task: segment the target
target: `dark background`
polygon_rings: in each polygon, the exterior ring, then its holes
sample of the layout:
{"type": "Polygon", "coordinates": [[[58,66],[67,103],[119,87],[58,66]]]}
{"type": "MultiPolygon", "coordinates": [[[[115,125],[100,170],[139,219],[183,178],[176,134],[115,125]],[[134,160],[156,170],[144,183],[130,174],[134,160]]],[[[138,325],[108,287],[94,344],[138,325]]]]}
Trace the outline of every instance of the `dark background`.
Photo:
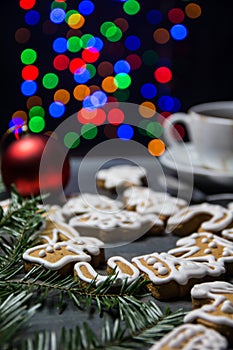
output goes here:
{"type": "MultiPolygon", "coordinates": [[[[228,0],[210,0],[206,1],[193,1],[202,7],[202,14],[199,18],[186,21],[186,25],[188,29],[188,37],[180,42],[174,40],[170,40],[170,45],[166,47],[167,53],[170,57],[172,64],[173,79],[170,87],[172,95],[177,97],[181,102],[181,111],[185,111],[191,106],[203,102],[221,100],[233,100],[233,52],[232,48],[233,38],[233,3],[228,0]]],[[[25,97],[20,93],[21,75],[21,68],[20,57],[21,49],[15,40],[14,36],[16,29],[23,25],[23,11],[19,9],[18,1],[2,1],[0,14],[1,36],[1,106],[0,133],[2,136],[7,129],[12,115],[17,109],[25,109],[25,97]]],[[[100,16],[102,16],[101,21],[108,18],[108,12],[113,5],[116,10],[116,1],[100,0],[103,5],[100,16]]],[[[160,5],[168,8],[177,7],[183,8],[189,1],[175,1],[163,0],[160,5]]],[[[48,126],[51,130],[57,126],[57,121],[50,120],[48,126]]],[[[135,94],[127,101],[135,103],[138,100],[135,86],[135,94]]],[[[41,41],[41,45],[45,45],[42,40],[40,32],[35,37],[37,41],[41,41]]],[[[151,4],[151,0],[144,0],[142,5],[151,4]]],[[[146,28],[142,28],[142,30],[146,33],[146,28]]],[[[138,79],[140,79],[140,72],[138,72],[138,79]]],[[[146,45],[146,34],[145,41],[144,45],[146,45]]],[[[44,50],[46,46],[42,46],[44,50]]],[[[46,95],[42,98],[46,99],[46,95]]],[[[50,1],[47,6],[50,6],[50,1]]],[[[75,111],[70,110],[71,113],[75,111]]]]}

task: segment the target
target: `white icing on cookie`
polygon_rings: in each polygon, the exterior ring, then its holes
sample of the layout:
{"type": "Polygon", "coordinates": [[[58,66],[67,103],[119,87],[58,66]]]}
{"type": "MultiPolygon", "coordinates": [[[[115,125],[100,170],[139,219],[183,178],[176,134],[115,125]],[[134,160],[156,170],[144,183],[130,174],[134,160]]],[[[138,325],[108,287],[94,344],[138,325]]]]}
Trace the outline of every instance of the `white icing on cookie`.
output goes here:
{"type": "Polygon", "coordinates": [[[78,245],[79,246],[81,245],[83,250],[86,251],[92,255],[94,255],[95,256],[100,254],[100,249],[104,247],[104,242],[94,237],[90,237],[80,236],[79,238],[75,240],[71,240],[71,241],[74,246],[78,245]]]}
{"type": "Polygon", "coordinates": [[[229,240],[232,241],[233,241],[233,228],[228,228],[230,229],[226,229],[221,232],[221,234],[224,238],[229,240]]]}
{"type": "Polygon", "coordinates": [[[120,256],[112,256],[114,257],[110,257],[107,262],[107,264],[113,271],[115,268],[115,273],[117,276],[116,283],[122,285],[125,280],[127,280],[126,283],[127,285],[130,284],[138,278],[140,274],[139,270],[132,264],[127,260],[124,258],[120,256]],[[120,263],[119,262],[124,265],[126,266],[126,267],[129,271],[129,273],[123,272],[119,265],[116,263],[120,263]]]}
{"type": "Polygon", "coordinates": [[[108,277],[107,275],[102,275],[96,272],[96,270],[87,262],[77,262],[74,267],[74,270],[80,280],[84,282],[89,284],[95,281],[95,284],[97,287],[105,282],[108,277]],[[85,273],[84,272],[86,268],[88,272],[88,275],[85,273]]]}
{"type": "Polygon", "coordinates": [[[82,236],[93,236],[98,238],[106,244],[108,245],[117,244],[126,244],[142,236],[150,231],[153,233],[156,232],[162,232],[164,228],[163,222],[154,214],[141,215],[135,212],[123,210],[118,213],[108,214],[109,213],[92,212],[77,216],[70,219],[69,224],[79,231],[82,236]]]}
{"type": "Polygon", "coordinates": [[[143,185],[142,180],[144,178],[147,176],[147,172],[145,168],[140,166],[126,165],[117,165],[111,167],[107,169],[103,169],[99,170],[96,174],[96,178],[97,182],[99,180],[104,181],[104,187],[108,189],[115,188],[118,186],[123,186],[129,184],[139,186],[143,185]]]}
{"type": "Polygon", "coordinates": [[[191,278],[201,278],[205,276],[218,276],[224,273],[225,269],[221,266],[216,264],[209,265],[209,264],[194,262],[189,260],[178,258],[170,254],[166,253],[152,253],[152,254],[134,257],[131,262],[135,263],[139,270],[148,275],[149,279],[152,283],[156,285],[160,285],[171,281],[175,281],[181,285],[186,285],[191,278]]]}
{"type": "Polygon", "coordinates": [[[176,247],[168,251],[168,253],[173,255],[179,257],[195,261],[213,263],[217,263],[223,265],[226,263],[233,263],[233,243],[223,238],[208,232],[201,232],[199,233],[195,233],[183,238],[179,239],[176,243],[176,247]]]}
{"type": "MultiPolygon", "coordinates": [[[[114,286],[121,286],[124,282],[128,285],[130,284],[138,278],[140,274],[138,269],[134,266],[128,261],[124,258],[120,256],[114,256],[108,259],[107,264],[113,271],[114,269],[114,274],[110,277],[114,282],[114,286]],[[119,262],[127,267],[130,273],[123,272],[118,264],[119,262]]],[[[86,283],[91,283],[94,279],[97,286],[105,282],[108,277],[107,275],[102,275],[96,272],[90,264],[86,262],[79,262],[75,264],[74,269],[77,275],[80,279],[86,283]],[[84,266],[88,271],[89,276],[83,272],[84,266]]]]}
{"type": "Polygon", "coordinates": [[[59,242],[55,243],[55,244],[51,242],[47,244],[39,245],[28,249],[23,255],[23,259],[28,262],[41,265],[48,269],[55,270],[59,270],[67,264],[79,261],[90,261],[92,257],[84,252],[84,247],[81,245],[75,245],[70,241],[65,242],[59,242]]]}
{"type": "Polygon", "coordinates": [[[212,204],[206,203],[201,203],[203,204],[192,205],[187,208],[183,208],[177,213],[169,218],[167,224],[167,230],[171,232],[179,225],[184,224],[188,224],[192,219],[201,214],[207,214],[211,215],[211,219],[202,222],[199,228],[203,230],[203,231],[218,232],[228,227],[228,226],[233,220],[233,212],[219,205],[212,204]]]}
{"type": "Polygon", "coordinates": [[[233,327],[233,303],[232,305],[233,297],[233,285],[230,283],[222,281],[212,282],[199,284],[194,286],[191,291],[191,295],[193,299],[210,299],[212,302],[209,304],[203,305],[201,308],[193,310],[186,315],[183,322],[192,322],[198,319],[201,319],[213,323],[217,325],[222,325],[230,327],[233,327]],[[214,314],[218,309],[222,314],[214,314]]]}
{"type": "Polygon", "coordinates": [[[67,218],[71,218],[73,216],[78,215],[89,212],[94,210],[97,211],[103,211],[108,213],[112,213],[119,212],[119,210],[123,208],[123,203],[117,200],[114,200],[102,195],[96,194],[87,193],[83,193],[79,195],[71,198],[63,205],[62,210],[63,215],[67,218]]]}
{"type": "Polygon", "coordinates": [[[77,228],[82,227],[94,227],[103,230],[110,230],[114,228],[120,227],[132,230],[141,228],[143,223],[151,223],[151,226],[155,225],[163,227],[163,222],[156,215],[150,214],[141,216],[138,213],[125,210],[123,210],[118,213],[109,214],[103,212],[101,213],[96,211],[87,213],[82,215],[71,218],[69,222],[70,225],[77,228]]]}
{"type": "Polygon", "coordinates": [[[165,349],[184,350],[224,350],[228,348],[228,342],[224,337],[214,330],[201,325],[188,324],[184,324],[175,328],[159,340],[156,344],[152,346],[149,350],[161,350],[165,349]]]}
{"type": "Polygon", "coordinates": [[[130,187],[123,192],[123,200],[125,203],[126,207],[132,207],[137,212],[141,214],[146,213],[155,213],[162,216],[168,217],[175,214],[182,208],[187,206],[187,201],[183,200],[184,199],[176,198],[171,196],[167,193],[163,192],[156,192],[151,189],[143,187],[138,186],[138,187],[134,186],[130,187]]]}

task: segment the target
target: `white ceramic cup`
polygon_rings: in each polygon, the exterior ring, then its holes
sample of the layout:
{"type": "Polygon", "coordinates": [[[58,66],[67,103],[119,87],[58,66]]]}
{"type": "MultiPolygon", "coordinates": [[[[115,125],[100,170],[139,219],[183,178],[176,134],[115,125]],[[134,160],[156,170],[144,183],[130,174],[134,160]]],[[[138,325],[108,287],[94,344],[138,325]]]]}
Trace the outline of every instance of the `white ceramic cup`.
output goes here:
{"type": "Polygon", "coordinates": [[[196,105],[190,108],[187,113],[176,113],[168,117],[164,122],[164,130],[163,134],[165,142],[167,146],[173,146],[181,143],[174,135],[174,125],[181,123],[186,127],[191,142],[198,157],[201,166],[224,171],[233,171],[233,101],[220,101],[216,102],[212,102],[196,105]]]}

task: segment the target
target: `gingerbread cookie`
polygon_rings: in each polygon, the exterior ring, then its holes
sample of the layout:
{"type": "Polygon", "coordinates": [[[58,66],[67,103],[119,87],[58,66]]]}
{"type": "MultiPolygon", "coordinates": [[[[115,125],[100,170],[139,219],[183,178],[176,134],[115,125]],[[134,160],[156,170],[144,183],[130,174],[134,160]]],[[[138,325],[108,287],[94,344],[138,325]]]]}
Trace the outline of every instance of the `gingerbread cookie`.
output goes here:
{"type": "Polygon", "coordinates": [[[83,284],[87,285],[93,283],[97,287],[101,284],[103,284],[110,275],[113,282],[113,287],[117,287],[122,286],[124,282],[128,285],[135,281],[139,276],[139,271],[136,267],[123,257],[119,256],[113,256],[108,259],[107,264],[107,269],[108,275],[102,275],[96,272],[91,265],[87,262],[79,262],[75,264],[74,269],[74,273],[79,279],[83,284]]]}
{"type": "Polygon", "coordinates": [[[71,241],[67,241],[65,242],[47,243],[30,248],[24,252],[23,257],[25,269],[28,272],[33,266],[40,265],[50,270],[55,270],[59,272],[62,276],[66,276],[71,273],[72,273],[74,264],[78,261],[91,261],[91,256],[85,253],[82,248],[77,245],[73,245],[71,241]]]}
{"type": "Polygon", "coordinates": [[[222,206],[213,204],[205,203],[201,203],[203,204],[192,205],[187,208],[182,209],[177,213],[169,218],[166,227],[167,231],[180,236],[186,236],[194,232],[211,232],[216,234],[220,234],[222,230],[233,226],[233,212],[227,209],[222,206]]]}
{"type": "Polygon", "coordinates": [[[75,228],[82,235],[96,237],[108,244],[117,243],[128,243],[142,236],[150,231],[150,232],[154,234],[163,232],[164,224],[155,214],[141,215],[135,212],[131,212],[126,210],[123,210],[118,213],[114,213],[110,214],[96,211],[91,212],[71,218],[69,224],[75,228]]]}
{"type": "Polygon", "coordinates": [[[176,248],[170,249],[168,253],[180,258],[188,259],[194,261],[203,262],[216,263],[220,264],[225,267],[228,274],[233,274],[233,243],[223,238],[208,232],[200,232],[198,233],[194,233],[189,236],[179,239],[176,243],[176,248]]]}
{"type": "Polygon", "coordinates": [[[151,347],[150,346],[149,350],[206,350],[224,350],[228,348],[228,343],[225,337],[217,332],[202,325],[185,324],[175,328],[163,337],[151,347]]]}
{"type": "Polygon", "coordinates": [[[171,216],[178,212],[182,207],[187,207],[188,203],[184,199],[176,198],[171,196],[167,193],[163,192],[156,192],[149,188],[132,186],[132,187],[126,189],[123,193],[123,200],[125,204],[127,210],[132,210],[137,212],[140,214],[150,213],[154,213],[158,215],[161,220],[165,221],[171,216]]]}
{"type": "Polygon", "coordinates": [[[106,169],[99,170],[96,174],[96,179],[97,187],[111,192],[112,193],[116,192],[118,188],[118,190],[124,189],[130,186],[143,186],[147,185],[147,172],[145,168],[140,166],[126,165],[117,165],[106,169]]]}
{"type": "Polygon", "coordinates": [[[23,257],[24,262],[26,271],[30,270],[34,265],[41,265],[48,269],[55,270],[59,271],[63,276],[71,272],[73,268],[74,263],[78,261],[90,261],[93,266],[97,267],[100,263],[104,262],[104,255],[103,242],[95,238],[91,237],[77,237],[74,239],[63,241],[59,241],[59,237],[55,231],[52,238],[48,237],[45,239],[46,243],[38,245],[28,249],[24,252],[23,257]]]}
{"type": "Polygon", "coordinates": [[[94,210],[102,212],[103,211],[109,213],[115,213],[119,211],[119,210],[123,208],[123,203],[119,201],[111,199],[106,196],[97,194],[84,193],[73,197],[69,198],[67,202],[62,206],[62,212],[66,219],[69,219],[74,216],[90,212],[94,210]]]}
{"type": "Polygon", "coordinates": [[[207,326],[216,330],[226,337],[231,344],[233,344],[233,286],[231,283],[220,281],[216,281],[209,283],[204,283],[195,285],[191,291],[192,302],[195,309],[188,313],[184,318],[184,322],[196,322],[203,325],[207,326]]]}
{"type": "Polygon", "coordinates": [[[143,275],[144,279],[149,280],[149,282],[146,286],[155,298],[160,299],[180,298],[188,294],[195,283],[199,283],[203,280],[214,278],[217,276],[221,276],[225,271],[224,267],[214,263],[212,264],[195,262],[179,258],[167,253],[154,253],[133,258],[132,262],[140,271],[143,275]]]}

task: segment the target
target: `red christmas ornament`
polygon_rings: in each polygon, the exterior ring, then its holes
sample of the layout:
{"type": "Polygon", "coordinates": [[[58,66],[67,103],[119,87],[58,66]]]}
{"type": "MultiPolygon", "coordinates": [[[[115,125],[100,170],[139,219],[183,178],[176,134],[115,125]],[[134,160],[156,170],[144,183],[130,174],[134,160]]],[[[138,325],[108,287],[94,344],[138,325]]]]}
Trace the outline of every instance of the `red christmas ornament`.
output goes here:
{"type": "Polygon", "coordinates": [[[42,135],[25,135],[21,139],[13,141],[6,149],[2,156],[1,170],[2,174],[2,179],[7,189],[10,191],[13,183],[21,196],[38,195],[47,191],[49,193],[56,191],[61,188],[64,188],[68,182],[70,175],[70,169],[69,160],[63,148],[56,140],[42,135]]]}

